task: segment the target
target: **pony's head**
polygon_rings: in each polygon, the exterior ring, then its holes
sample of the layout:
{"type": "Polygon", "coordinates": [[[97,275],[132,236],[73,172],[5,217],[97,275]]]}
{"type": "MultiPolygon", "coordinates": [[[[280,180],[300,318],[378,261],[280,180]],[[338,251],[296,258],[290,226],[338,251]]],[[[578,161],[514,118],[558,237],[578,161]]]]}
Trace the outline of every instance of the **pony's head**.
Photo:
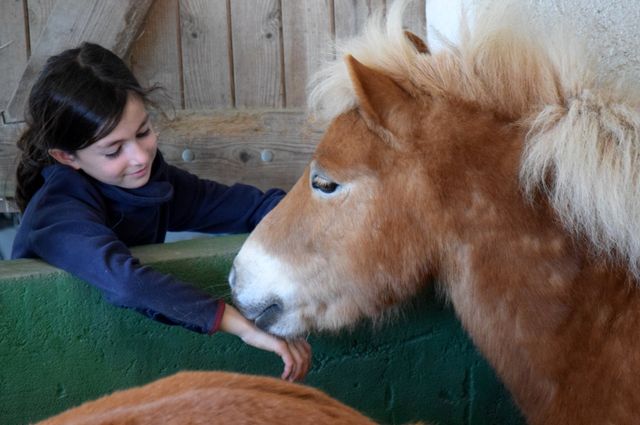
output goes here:
{"type": "Polygon", "coordinates": [[[340,115],[330,126],[303,175],[274,212],[266,217],[243,247],[234,264],[231,281],[235,304],[261,327],[282,335],[299,334],[311,327],[336,329],[363,316],[373,317],[417,291],[414,282],[424,281],[432,268],[428,260],[435,257],[435,238],[425,238],[429,233],[429,211],[440,207],[429,199],[438,197],[425,183],[426,168],[420,163],[419,141],[424,137],[422,122],[429,119],[430,106],[412,96],[386,75],[365,66],[349,55],[345,58],[360,108],[340,115]]]}
{"type": "MultiPolygon", "coordinates": [[[[559,230],[544,227],[552,221],[550,203],[567,225],[567,233],[592,234],[594,243],[616,248],[625,255],[635,255],[618,237],[605,235],[607,217],[599,216],[586,226],[573,218],[597,199],[593,198],[569,209],[564,208],[597,182],[597,173],[582,181],[585,173],[570,169],[574,161],[555,138],[559,133],[568,144],[585,135],[599,141],[603,136],[575,126],[575,122],[603,123],[600,116],[581,117],[580,112],[604,100],[587,93],[592,80],[585,60],[568,50],[567,54],[547,49],[536,34],[519,32],[522,23],[503,13],[479,18],[472,32],[463,26],[461,44],[432,56],[422,41],[402,29],[403,2],[394,3],[385,22],[377,15],[362,34],[344,47],[340,59],[324,68],[313,82],[310,103],[319,115],[333,120],[307,168],[285,199],[255,229],[237,256],[230,278],[235,305],[261,328],[283,336],[299,335],[312,330],[335,330],[365,317],[376,318],[416,293],[431,276],[456,280],[469,264],[461,264],[469,247],[480,250],[522,241],[514,235],[526,234],[530,240],[559,230]],[[534,202],[538,192],[547,190],[550,201],[534,202]],[[571,126],[581,134],[569,134],[571,126]]],[[[629,128],[625,116],[619,115],[617,129],[629,128]]],[[[615,178],[626,179],[630,171],[619,167],[615,178]]],[[[497,268],[505,258],[495,259],[497,268]]]]}

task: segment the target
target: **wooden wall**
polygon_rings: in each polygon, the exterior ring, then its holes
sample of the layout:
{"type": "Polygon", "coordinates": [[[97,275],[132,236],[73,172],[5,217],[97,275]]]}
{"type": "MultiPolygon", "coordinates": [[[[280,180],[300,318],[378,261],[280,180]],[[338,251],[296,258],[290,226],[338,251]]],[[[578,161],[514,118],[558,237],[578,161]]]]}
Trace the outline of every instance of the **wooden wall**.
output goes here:
{"type": "MultiPolygon", "coordinates": [[[[304,114],[306,81],[324,57],[333,57],[332,43],[359,33],[372,10],[386,7],[386,0],[154,0],[144,22],[142,32],[134,42],[127,60],[142,83],[149,85],[157,83],[164,87],[168,96],[160,102],[168,116],[157,118],[161,148],[169,160],[202,176],[225,182],[242,181],[264,188],[275,186],[289,188],[301,173],[321,135],[322,129],[314,127],[304,114]]],[[[40,38],[57,0],[3,0],[0,5],[0,110],[5,110],[21,78],[33,49],[41,43],[52,43],[40,38]]],[[[13,175],[16,159],[15,139],[21,128],[21,124],[4,124],[0,129],[0,197],[10,197],[14,187],[13,175]]],[[[421,36],[426,36],[425,0],[414,0],[406,14],[407,27],[421,36]]],[[[85,0],[64,0],[80,4],[85,0]]]]}
{"type": "MultiPolygon", "coordinates": [[[[133,48],[133,67],[137,76],[150,81],[158,81],[166,87],[179,107],[185,109],[216,108],[302,108],[305,104],[305,86],[307,77],[318,65],[322,57],[331,55],[330,45],[332,40],[346,38],[358,32],[372,9],[385,7],[385,0],[181,0],[155,0],[146,23],[144,33],[133,48]]],[[[406,16],[415,31],[425,34],[424,0],[414,2],[406,16]]]]}

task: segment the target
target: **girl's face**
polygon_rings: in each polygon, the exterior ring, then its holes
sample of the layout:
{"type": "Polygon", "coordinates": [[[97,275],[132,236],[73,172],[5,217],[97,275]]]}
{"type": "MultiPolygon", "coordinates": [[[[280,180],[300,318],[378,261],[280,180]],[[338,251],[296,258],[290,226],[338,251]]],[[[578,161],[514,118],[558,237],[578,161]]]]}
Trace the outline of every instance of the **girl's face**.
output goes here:
{"type": "Polygon", "coordinates": [[[153,132],[144,104],[136,95],[129,95],[122,117],[112,132],[85,148],[78,150],[70,156],[67,164],[78,170],[82,170],[90,176],[102,182],[128,189],[138,188],[146,184],[150,178],[151,167],[157,151],[157,134],[153,132]]]}

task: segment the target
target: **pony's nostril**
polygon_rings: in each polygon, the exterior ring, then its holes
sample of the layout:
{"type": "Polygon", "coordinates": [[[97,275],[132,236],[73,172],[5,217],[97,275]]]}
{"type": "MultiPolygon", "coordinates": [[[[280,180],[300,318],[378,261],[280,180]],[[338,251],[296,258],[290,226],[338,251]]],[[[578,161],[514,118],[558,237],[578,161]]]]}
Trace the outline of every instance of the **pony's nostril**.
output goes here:
{"type": "Polygon", "coordinates": [[[270,305],[265,309],[256,317],[255,321],[255,325],[259,328],[267,332],[271,326],[276,322],[282,313],[282,308],[279,303],[275,303],[270,305]]]}

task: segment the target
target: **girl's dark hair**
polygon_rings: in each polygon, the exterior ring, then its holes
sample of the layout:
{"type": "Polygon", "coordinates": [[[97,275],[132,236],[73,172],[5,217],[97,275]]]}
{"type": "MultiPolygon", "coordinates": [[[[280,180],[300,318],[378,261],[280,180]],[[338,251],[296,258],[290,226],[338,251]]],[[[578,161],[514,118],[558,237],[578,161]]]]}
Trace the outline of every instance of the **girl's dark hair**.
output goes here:
{"type": "Polygon", "coordinates": [[[44,182],[40,172],[45,166],[55,162],[48,153],[49,149],[55,148],[71,153],[88,146],[110,133],[120,120],[130,92],[137,95],[148,104],[148,94],[155,88],[143,89],[125,63],[114,53],[96,44],[83,43],[80,47],[68,50],[49,58],[30,92],[25,119],[28,126],[16,144],[22,153],[17,168],[16,203],[23,212],[31,198],[44,182]]]}

